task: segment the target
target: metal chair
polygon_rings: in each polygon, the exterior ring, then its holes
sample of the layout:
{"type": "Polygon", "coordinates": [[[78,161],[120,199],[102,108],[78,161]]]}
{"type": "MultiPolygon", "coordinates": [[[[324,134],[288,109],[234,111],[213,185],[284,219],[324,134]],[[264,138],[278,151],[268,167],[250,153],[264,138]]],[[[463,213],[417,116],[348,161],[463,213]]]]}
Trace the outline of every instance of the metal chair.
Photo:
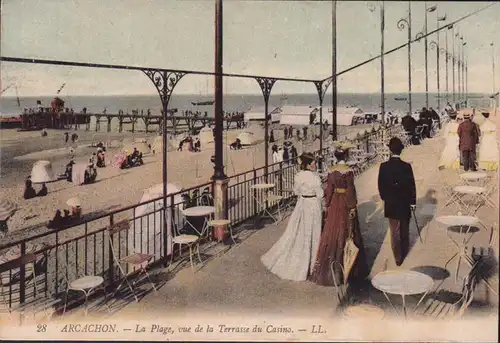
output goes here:
{"type": "MultiPolygon", "coordinates": [[[[418,316],[429,317],[439,319],[445,319],[451,317],[462,317],[473,300],[474,290],[477,283],[477,267],[474,267],[465,278],[462,289],[462,295],[458,301],[450,303],[434,298],[428,298],[424,306],[421,306],[419,310],[414,313],[418,316]]],[[[438,294],[445,294],[441,290],[438,294]]]]}
{"type": "Polygon", "coordinates": [[[143,274],[145,278],[147,278],[155,291],[157,291],[156,287],[151,278],[146,268],[151,260],[154,258],[154,255],[139,253],[135,251],[134,247],[131,247],[132,253],[122,258],[115,253],[113,238],[114,234],[118,234],[123,231],[128,231],[130,228],[130,224],[128,220],[124,220],[112,225],[108,229],[108,240],[110,248],[110,252],[113,256],[113,258],[117,265],[123,277],[113,295],[116,294],[125,281],[135,298],[136,302],[138,302],[138,298],[132,286],[142,279],[137,279],[130,283],[128,277],[135,271],[135,267],[139,269],[139,275],[143,274]],[[126,273],[121,264],[133,265],[134,271],[130,273],[126,273]]]}
{"type": "Polygon", "coordinates": [[[191,267],[193,271],[195,270],[193,260],[193,247],[195,248],[197,253],[198,259],[201,264],[203,263],[200,254],[200,246],[199,248],[200,241],[200,237],[196,235],[184,234],[180,233],[178,225],[172,222],[172,226],[173,230],[171,259],[171,263],[173,263],[174,256],[175,252],[175,244],[179,245],[179,256],[181,256],[182,250],[182,245],[187,245],[189,249],[189,254],[191,267]]]}
{"type": "MultiPolygon", "coordinates": [[[[46,297],[44,292],[37,293],[36,276],[36,263],[39,256],[33,253],[30,253],[4,263],[0,265],[0,288],[2,295],[2,301],[8,312],[10,317],[14,311],[20,313],[20,323],[22,324],[24,318],[24,314],[29,312],[33,314],[33,319],[35,319],[36,313],[44,312],[47,319],[52,314],[48,311],[56,309],[53,307],[62,300],[50,296],[46,297]],[[10,285],[11,281],[11,271],[22,267],[23,265],[25,268],[25,274],[28,279],[32,274],[33,276],[32,281],[34,289],[34,296],[21,304],[12,305],[6,298],[6,292],[4,288],[10,285]],[[5,274],[7,273],[8,282],[4,282],[5,274]]],[[[25,285],[26,289],[29,283],[29,281],[25,285]]]]}

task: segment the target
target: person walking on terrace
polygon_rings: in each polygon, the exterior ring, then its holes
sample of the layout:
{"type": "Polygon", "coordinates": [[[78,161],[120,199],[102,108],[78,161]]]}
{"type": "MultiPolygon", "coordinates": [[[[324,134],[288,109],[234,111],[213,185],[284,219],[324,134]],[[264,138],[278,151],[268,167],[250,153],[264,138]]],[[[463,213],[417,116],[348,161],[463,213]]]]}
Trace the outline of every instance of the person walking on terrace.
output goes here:
{"type": "Polygon", "coordinates": [[[381,199],[384,201],[384,212],[386,219],[388,217],[391,236],[391,245],[397,267],[401,265],[409,252],[409,227],[412,211],[414,211],[416,204],[416,188],[414,176],[412,168],[410,164],[401,160],[400,155],[404,148],[403,144],[399,138],[393,136],[389,143],[389,148],[391,155],[389,160],[381,164],[378,177],[378,188],[381,199]]]}
{"type": "Polygon", "coordinates": [[[466,113],[468,114],[464,114],[464,121],[460,124],[458,128],[457,133],[459,137],[459,149],[462,157],[462,161],[465,171],[471,170],[476,172],[476,146],[479,142],[480,133],[477,125],[472,122],[470,114],[466,113]]]}
{"type": "Polygon", "coordinates": [[[316,262],[309,278],[310,281],[323,286],[336,286],[346,283],[360,283],[364,281],[369,272],[358,218],[356,189],[354,183],[354,171],[346,165],[348,149],[355,147],[348,144],[341,144],[336,148],[334,153],[338,163],[331,171],[328,176],[325,198],[326,216],[325,224],[321,235],[316,262]],[[344,263],[344,259],[346,252],[346,243],[351,238],[358,251],[350,271],[344,263]],[[344,281],[344,270],[348,279],[344,281]],[[335,261],[333,268],[334,275],[332,275],[332,265],[335,261]],[[342,266],[343,270],[337,266],[342,266]]]}
{"type": "Polygon", "coordinates": [[[267,269],[280,278],[295,281],[305,281],[307,277],[314,265],[318,248],[321,231],[322,219],[322,199],[324,194],[321,180],[318,174],[314,172],[315,166],[315,159],[313,155],[309,153],[305,153],[300,156],[300,164],[301,170],[295,176],[294,189],[294,193],[298,196],[297,203],[291,215],[284,233],[268,252],[261,257],[261,261],[267,269]]]}

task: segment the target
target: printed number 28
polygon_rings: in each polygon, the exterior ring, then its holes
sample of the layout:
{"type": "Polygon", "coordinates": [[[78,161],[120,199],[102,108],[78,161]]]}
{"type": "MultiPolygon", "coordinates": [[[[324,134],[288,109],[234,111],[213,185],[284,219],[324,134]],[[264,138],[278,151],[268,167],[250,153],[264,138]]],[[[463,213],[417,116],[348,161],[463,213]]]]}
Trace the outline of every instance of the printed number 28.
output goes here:
{"type": "Polygon", "coordinates": [[[37,332],[46,332],[47,325],[45,324],[41,324],[37,325],[37,332]]]}

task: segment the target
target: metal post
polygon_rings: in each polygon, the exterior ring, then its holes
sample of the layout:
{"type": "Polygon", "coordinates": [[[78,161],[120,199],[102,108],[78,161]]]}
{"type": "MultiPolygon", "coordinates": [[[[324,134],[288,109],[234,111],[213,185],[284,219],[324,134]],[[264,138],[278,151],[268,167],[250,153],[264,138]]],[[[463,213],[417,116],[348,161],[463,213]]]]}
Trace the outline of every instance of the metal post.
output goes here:
{"type": "Polygon", "coordinates": [[[215,102],[214,106],[215,116],[215,121],[214,125],[215,132],[214,136],[215,146],[215,162],[213,179],[218,180],[225,179],[223,160],[223,75],[223,4],[223,0],[215,0],[215,83],[215,102]]]}
{"type": "Polygon", "coordinates": [[[449,69],[449,62],[448,43],[448,29],[446,32],[445,57],[446,77],[446,100],[448,104],[449,102],[449,73],[448,75],[449,69]]]}
{"type": "Polygon", "coordinates": [[[452,93],[453,107],[455,107],[456,96],[455,87],[455,66],[456,62],[455,53],[455,39],[454,26],[452,26],[452,85],[453,91],[452,93]]]}
{"type": "MultiPolygon", "coordinates": [[[[462,59],[461,65],[462,69],[461,74],[462,72],[462,83],[461,87],[462,91],[462,101],[464,108],[465,106],[465,95],[466,97],[465,90],[465,47],[467,43],[465,42],[462,42],[462,59]]],[[[461,37],[461,40],[463,41],[463,37],[461,37]]]]}
{"type": "Polygon", "coordinates": [[[424,41],[425,49],[424,47],[425,59],[425,82],[426,102],[426,108],[429,108],[429,104],[428,85],[428,41],[427,37],[428,31],[428,18],[427,1],[424,2],[425,6],[425,19],[424,28],[425,36],[424,41]]]}
{"type": "MultiPolygon", "coordinates": [[[[438,95],[437,101],[437,103],[438,113],[441,109],[441,105],[440,84],[440,39],[439,30],[437,34],[436,59],[437,67],[437,97],[438,95]]],[[[436,22],[438,31],[440,27],[439,24],[440,21],[445,21],[446,19],[446,15],[440,18],[438,14],[436,15],[437,19],[436,22]]]]}
{"type": "Polygon", "coordinates": [[[337,75],[337,53],[336,48],[337,50],[336,33],[336,9],[337,1],[333,0],[332,3],[332,82],[332,140],[337,140],[337,75]]]}
{"type": "Polygon", "coordinates": [[[268,152],[269,140],[269,135],[268,131],[269,123],[269,116],[268,107],[269,99],[271,92],[273,86],[277,79],[269,78],[258,78],[257,76],[256,80],[261,88],[264,99],[265,105],[265,135],[264,140],[265,138],[265,177],[267,183],[268,173],[268,167],[269,163],[268,158],[269,150],[268,152]]]}
{"type": "Polygon", "coordinates": [[[381,60],[380,58],[381,66],[381,107],[382,123],[385,124],[385,91],[384,68],[384,42],[385,20],[385,16],[384,1],[381,1],[380,7],[381,25],[381,60]]]}
{"type": "Polygon", "coordinates": [[[457,65],[457,100],[460,105],[461,102],[461,72],[460,74],[461,66],[461,50],[460,52],[461,45],[459,39],[459,34],[457,31],[456,37],[458,46],[457,47],[457,60],[458,58],[457,65]]]}
{"type": "MultiPolygon", "coordinates": [[[[323,114],[322,109],[323,105],[324,97],[329,86],[332,81],[332,79],[328,80],[327,78],[327,80],[314,82],[315,85],[318,93],[320,109],[320,121],[321,125],[320,130],[320,161],[322,161],[323,153],[323,114]]],[[[320,169],[322,168],[322,163],[317,167],[320,169]]]]}
{"type": "Polygon", "coordinates": [[[495,61],[494,44],[492,41],[490,44],[492,48],[492,91],[492,95],[494,96],[493,100],[494,104],[495,114],[496,117],[496,113],[498,105],[498,99],[497,101],[498,95],[496,95],[495,68],[495,61]]]}
{"type": "Polygon", "coordinates": [[[403,30],[407,25],[408,31],[407,29],[408,37],[408,58],[407,56],[408,62],[408,96],[409,114],[412,115],[412,81],[411,58],[411,43],[412,39],[411,28],[411,1],[408,1],[408,19],[403,18],[398,21],[397,26],[399,30],[403,30]]]}
{"type": "Polygon", "coordinates": [[[468,73],[467,62],[465,62],[465,103],[466,109],[468,106],[468,73]]]}

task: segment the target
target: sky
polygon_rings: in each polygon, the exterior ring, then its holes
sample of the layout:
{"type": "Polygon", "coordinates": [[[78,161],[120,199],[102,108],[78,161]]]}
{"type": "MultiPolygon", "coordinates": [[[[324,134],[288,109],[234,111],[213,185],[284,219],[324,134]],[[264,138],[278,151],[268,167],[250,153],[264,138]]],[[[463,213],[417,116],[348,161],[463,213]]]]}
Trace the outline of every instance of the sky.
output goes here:
{"type": "MultiPolygon", "coordinates": [[[[214,1],[208,0],[1,0],[1,56],[196,70],[212,72],[214,68],[214,29],[215,8],[214,1]]],[[[223,14],[224,73],[231,73],[314,79],[322,79],[332,74],[332,1],[251,1],[225,0],[223,14]]],[[[1,89],[16,84],[19,96],[54,95],[62,84],[66,82],[65,93],[72,95],[108,95],[157,94],[155,87],[142,72],[11,63],[1,61],[1,89]]],[[[337,1],[337,70],[341,71],[380,53],[380,1],[337,1]]],[[[458,24],[457,28],[467,43],[465,53],[468,62],[469,92],[492,93],[492,41],[495,55],[500,53],[500,3],[458,24]]],[[[378,60],[338,77],[338,92],[376,93],[380,91],[380,61],[378,60]]],[[[407,48],[385,56],[385,92],[407,92],[408,72],[407,48]]],[[[399,30],[396,22],[408,16],[408,2],[385,1],[385,46],[387,50],[405,43],[407,39],[407,29],[399,30]]],[[[446,15],[449,22],[488,4],[484,2],[427,2],[428,6],[437,5],[437,11],[428,14],[428,31],[436,28],[436,15],[446,15]]],[[[177,85],[173,94],[213,95],[213,76],[186,75],[177,85]]],[[[424,41],[412,44],[412,75],[414,92],[425,92],[424,41]]],[[[224,79],[224,94],[260,94],[260,89],[254,79],[224,79]]],[[[273,93],[316,93],[313,83],[278,82],[274,86],[273,93]]],[[[413,36],[424,29],[425,2],[415,1],[411,3],[413,36]]],[[[436,91],[436,50],[428,50],[429,91],[436,91]]],[[[440,69],[441,92],[445,87],[444,59],[441,54],[440,69]]],[[[500,84],[500,60],[496,60],[495,79],[497,89],[500,84]]],[[[15,87],[10,87],[1,96],[15,96],[15,87]]],[[[439,44],[445,48],[445,30],[439,35],[439,44]]],[[[452,39],[449,33],[448,38],[450,52],[452,39]]],[[[449,88],[452,81],[450,63],[449,88]]]]}

